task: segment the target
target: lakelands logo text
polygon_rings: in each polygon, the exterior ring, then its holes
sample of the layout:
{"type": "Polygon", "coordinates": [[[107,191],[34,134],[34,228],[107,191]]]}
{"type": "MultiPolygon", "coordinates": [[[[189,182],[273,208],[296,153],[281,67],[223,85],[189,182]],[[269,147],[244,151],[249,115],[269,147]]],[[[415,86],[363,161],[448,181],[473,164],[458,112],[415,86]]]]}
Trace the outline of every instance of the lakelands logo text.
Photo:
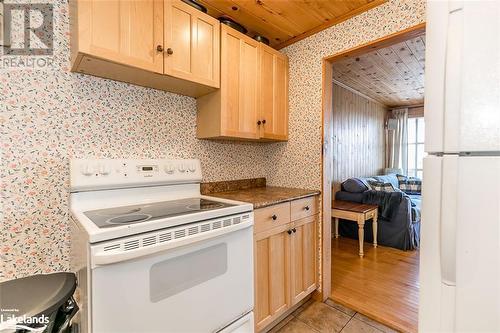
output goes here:
{"type": "Polygon", "coordinates": [[[17,316],[11,313],[20,311],[17,309],[0,309],[0,332],[7,331],[9,332],[13,330],[17,332],[19,330],[29,332],[43,332],[47,327],[50,320],[48,316],[42,315],[35,317],[29,317],[25,315],[21,316],[17,316]],[[1,312],[7,312],[10,313],[6,315],[1,312]]]}
{"type": "Polygon", "coordinates": [[[49,3],[40,3],[0,0],[0,69],[38,69],[52,67],[53,63],[54,32],[53,27],[53,5],[49,3]]]}

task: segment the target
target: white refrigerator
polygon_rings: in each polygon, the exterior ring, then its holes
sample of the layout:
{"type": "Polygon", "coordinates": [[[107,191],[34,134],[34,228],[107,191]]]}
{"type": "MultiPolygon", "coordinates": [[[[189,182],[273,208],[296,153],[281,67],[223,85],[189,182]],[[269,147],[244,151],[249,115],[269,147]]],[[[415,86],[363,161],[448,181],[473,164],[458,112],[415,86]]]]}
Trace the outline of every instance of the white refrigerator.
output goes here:
{"type": "Polygon", "coordinates": [[[425,98],[426,151],[429,155],[424,160],[422,219],[421,230],[419,332],[500,332],[500,1],[427,1],[425,98]]]}

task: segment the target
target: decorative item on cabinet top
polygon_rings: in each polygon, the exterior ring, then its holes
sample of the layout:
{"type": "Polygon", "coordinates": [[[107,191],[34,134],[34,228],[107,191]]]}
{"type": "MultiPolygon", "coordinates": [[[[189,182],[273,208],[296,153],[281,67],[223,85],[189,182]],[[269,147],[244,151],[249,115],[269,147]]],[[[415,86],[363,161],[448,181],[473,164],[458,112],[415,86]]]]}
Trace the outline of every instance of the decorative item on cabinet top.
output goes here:
{"type": "Polygon", "coordinates": [[[181,0],[184,2],[203,12],[203,13],[207,13],[207,8],[193,0],[181,0]]]}
{"type": "Polygon", "coordinates": [[[248,31],[244,26],[235,21],[229,17],[225,16],[222,16],[217,19],[221,22],[221,23],[226,25],[242,33],[242,34],[246,34],[248,31]]]}
{"type": "Polygon", "coordinates": [[[253,38],[258,41],[267,45],[271,44],[270,43],[269,39],[267,37],[260,35],[255,35],[253,38]]]}
{"type": "Polygon", "coordinates": [[[220,24],[218,20],[202,12],[180,0],[115,0],[111,1],[91,0],[70,0],[71,52],[72,71],[168,91],[194,97],[198,97],[209,93],[220,87],[220,24]]]}
{"type": "Polygon", "coordinates": [[[198,138],[205,139],[224,139],[270,141],[288,141],[288,57],[278,51],[243,34],[225,25],[221,25],[221,82],[220,89],[197,99],[198,108],[197,129],[198,138]]]}

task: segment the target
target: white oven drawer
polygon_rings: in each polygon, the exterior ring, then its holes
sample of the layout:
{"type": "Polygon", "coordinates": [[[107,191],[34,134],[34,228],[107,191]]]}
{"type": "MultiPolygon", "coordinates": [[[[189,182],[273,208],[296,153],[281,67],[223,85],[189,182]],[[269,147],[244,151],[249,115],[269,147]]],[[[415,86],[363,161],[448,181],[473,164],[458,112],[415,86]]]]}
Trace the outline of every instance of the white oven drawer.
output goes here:
{"type": "Polygon", "coordinates": [[[252,224],[225,234],[147,255],[107,264],[94,266],[92,270],[91,303],[92,333],[139,332],[216,332],[253,309],[253,259],[252,224]]]}

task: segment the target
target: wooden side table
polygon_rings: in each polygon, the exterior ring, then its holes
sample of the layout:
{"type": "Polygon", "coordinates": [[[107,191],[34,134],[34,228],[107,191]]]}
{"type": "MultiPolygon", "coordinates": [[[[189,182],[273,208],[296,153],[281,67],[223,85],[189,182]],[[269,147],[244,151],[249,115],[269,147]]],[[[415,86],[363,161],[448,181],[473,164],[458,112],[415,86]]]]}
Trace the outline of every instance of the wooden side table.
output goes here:
{"type": "Polygon", "coordinates": [[[364,238],[364,225],[366,220],[373,219],[373,246],[377,248],[377,228],[378,206],[374,205],[363,204],[352,202],[335,200],[332,204],[332,209],[331,214],[335,222],[335,238],[339,238],[338,227],[339,219],[343,219],[355,222],[358,224],[359,252],[360,257],[364,256],[363,246],[364,238]]]}

